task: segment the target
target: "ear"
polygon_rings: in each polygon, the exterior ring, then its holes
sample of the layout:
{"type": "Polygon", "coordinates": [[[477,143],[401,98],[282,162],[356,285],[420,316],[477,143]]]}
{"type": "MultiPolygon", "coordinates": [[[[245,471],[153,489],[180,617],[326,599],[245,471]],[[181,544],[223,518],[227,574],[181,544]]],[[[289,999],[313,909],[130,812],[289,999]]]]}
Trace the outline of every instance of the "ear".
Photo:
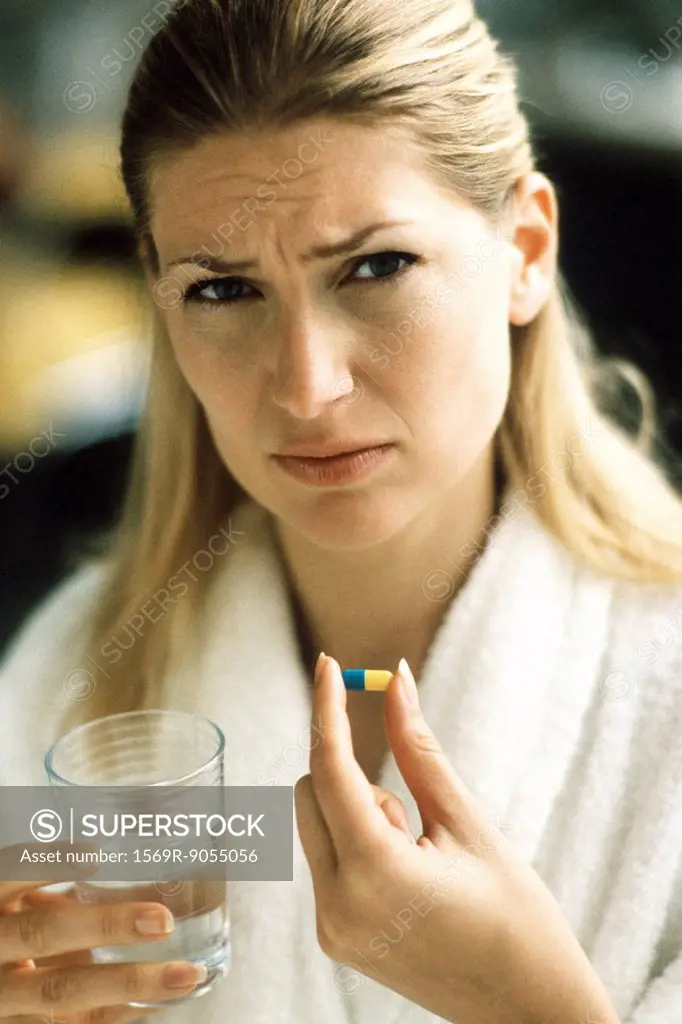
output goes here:
{"type": "Polygon", "coordinates": [[[509,316],[509,322],[517,326],[526,325],[534,319],[546,303],[555,281],[558,257],[558,205],[554,187],[548,178],[539,172],[532,172],[519,179],[514,194],[514,206],[511,243],[513,256],[509,316]]]}

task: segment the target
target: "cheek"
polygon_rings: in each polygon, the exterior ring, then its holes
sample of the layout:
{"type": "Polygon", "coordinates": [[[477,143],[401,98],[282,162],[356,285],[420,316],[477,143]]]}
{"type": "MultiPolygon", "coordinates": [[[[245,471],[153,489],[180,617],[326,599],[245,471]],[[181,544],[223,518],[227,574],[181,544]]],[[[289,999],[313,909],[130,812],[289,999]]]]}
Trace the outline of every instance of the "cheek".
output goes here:
{"type": "Polygon", "coordinates": [[[209,331],[204,331],[201,337],[194,328],[191,333],[169,328],[169,337],[178,366],[188,385],[205,411],[210,425],[218,437],[225,434],[225,425],[229,424],[231,433],[245,436],[255,423],[255,389],[249,386],[251,376],[243,355],[233,347],[211,341],[209,331]]]}
{"type": "Polygon", "coordinates": [[[388,341],[393,351],[381,376],[381,384],[394,395],[399,396],[412,435],[436,460],[454,455],[468,462],[492,439],[506,406],[510,381],[510,337],[504,283],[493,286],[489,278],[450,293],[450,302],[444,301],[423,317],[424,326],[418,327],[414,319],[388,341]]]}
{"type": "Polygon", "coordinates": [[[508,288],[503,266],[488,265],[480,274],[463,284],[456,293],[449,309],[444,311],[439,321],[440,335],[448,338],[448,357],[441,356],[442,384],[469,409],[480,408],[482,417],[491,405],[496,409],[504,400],[509,387],[510,369],[510,330],[508,316],[508,288]]]}
{"type": "Polygon", "coordinates": [[[489,391],[505,385],[509,375],[509,350],[510,334],[505,305],[483,290],[478,294],[472,291],[456,295],[452,301],[432,310],[424,316],[399,325],[403,329],[394,331],[385,348],[387,369],[397,386],[400,379],[412,394],[426,396],[427,392],[468,395],[472,401],[479,400],[489,391]]]}
{"type": "Polygon", "coordinates": [[[234,346],[225,343],[224,328],[209,323],[203,326],[200,321],[188,327],[177,323],[168,323],[168,333],[176,360],[181,372],[201,403],[208,406],[214,398],[232,390],[238,392],[243,386],[245,373],[244,356],[234,346]]]}

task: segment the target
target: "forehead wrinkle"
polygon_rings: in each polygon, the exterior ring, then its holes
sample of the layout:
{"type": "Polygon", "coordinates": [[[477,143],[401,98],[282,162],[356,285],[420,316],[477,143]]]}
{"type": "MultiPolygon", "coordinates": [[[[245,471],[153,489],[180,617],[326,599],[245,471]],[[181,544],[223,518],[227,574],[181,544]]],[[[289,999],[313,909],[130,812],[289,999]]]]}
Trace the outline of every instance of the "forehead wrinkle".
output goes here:
{"type": "MultiPolygon", "coordinates": [[[[310,205],[322,200],[328,200],[329,195],[323,191],[312,191],[305,195],[277,195],[275,199],[264,211],[261,207],[262,200],[255,193],[265,180],[258,177],[254,190],[240,195],[202,196],[196,194],[197,180],[192,183],[192,191],[181,197],[178,190],[170,189],[172,205],[155,203],[153,210],[152,221],[162,214],[172,219],[172,224],[184,223],[191,229],[209,236],[231,221],[232,217],[242,211],[246,212],[245,206],[249,202],[249,216],[255,216],[254,222],[241,232],[245,234],[269,211],[289,218],[293,215],[287,207],[295,209],[302,204],[310,205]],[[212,224],[208,225],[197,221],[209,211],[213,211],[212,224]],[[257,203],[259,208],[253,209],[253,203],[257,203]],[[187,199],[194,200],[188,204],[187,199]],[[219,213],[222,208],[225,212],[219,213]]],[[[276,188],[276,182],[271,187],[276,188]]]]}
{"type": "MultiPolygon", "coordinates": [[[[254,210],[255,220],[242,231],[233,233],[228,240],[221,232],[240,208],[230,209],[221,216],[213,217],[211,225],[201,223],[200,210],[195,209],[182,217],[183,225],[188,229],[187,244],[178,239],[173,249],[182,249],[188,253],[197,252],[219,240],[221,248],[232,262],[240,262],[239,257],[235,250],[235,240],[243,236],[249,252],[255,248],[264,254],[269,250],[278,256],[283,264],[296,263],[297,255],[287,256],[287,243],[305,236],[312,229],[314,240],[322,226],[337,228],[341,234],[346,224],[340,210],[331,217],[329,211],[311,210],[315,203],[322,201],[328,204],[329,196],[321,192],[299,197],[282,196],[265,211],[254,210]]],[[[179,224],[177,217],[173,222],[179,224]]]]}
{"type": "MultiPolygon", "coordinates": [[[[289,214],[282,214],[286,217],[290,217],[290,221],[282,223],[275,220],[266,221],[261,244],[257,246],[261,251],[260,255],[264,260],[267,256],[267,252],[270,248],[283,265],[297,268],[299,260],[295,251],[288,255],[287,251],[288,247],[287,243],[300,239],[304,234],[304,228],[300,225],[296,227],[293,215],[289,214]]],[[[312,225],[313,230],[318,226],[314,217],[312,225]]]]}
{"type": "MultiPolygon", "coordinates": [[[[264,178],[262,171],[256,172],[235,172],[221,166],[210,171],[207,170],[204,175],[199,177],[199,181],[204,180],[211,183],[226,180],[243,178],[249,180],[251,179],[257,181],[259,185],[267,183],[281,168],[273,164],[264,178]]],[[[302,170],[293,181],[297,181],[319,172],[319,168],[312,166],[306,167],[302,164],[302,170]]]]}
{"type": "MultiPolygon", "coordinates": [[[[274,180],[273,187],[282,188],[276,177],[288,159],[298,151],[295,144],[300,135],[294,132],[292,145],[286,147],[287,153],[283,156],[282,143],[287,135],[279,133],[275,135],[258,133],[252,139],[240,133],[235,137],[205,138],[198,149],[170,156],[155,165],[152,173],[163,173],[171,192],[176,193],[187,184],[191,193],[204,183],[211,185],[223,182],[236,182],[242,179],[253,180],[255,189],[274,180]],[[244,171],[232,168],[229,158],[231,150],[239,164],[242,160],[261,159],[269,163],[266,171],[244,171]]],[[[357,181],[358,159],[362,161],[362,152],[367,148],[369,158],[367,173],[373,175],[375,168],[373,149],[378,142],[382,155],[386,152],[401,164],[415,163],[416,156],[405,152],[405,142],[400,132],[370,130],[365,126],[346,126],[353,143],[352,150],[354,155],[352,161],[353,178],[357,181]]],[[[302,166],[296,179],[287,181],[286,188],[316,175],[325,175],[330,168],[339,168],[338,154],[321,151],[312,164],[302,166]]],[[[341,162],[350,156],[347,147],[342,147],[341,162]]],[[[309,126],[299,138],[310,139],[309,126]]],[[[249,194],[236,200],[242,202],[253,197],[249,194]]],[[[344,184],[349,180],[343,175],[344,184]]]]}
{"type": "MultiPolygon", "coordinates": [[[[232,195],[228,192],[227,197],[242,204],[248,199],[257,199],[256,193],[259,188],[269,186],[274,189],[282,188],[275,176],[281,169],[276,165],[266,173],[262,172],[235,172],[221,166],[213,170],[192,169],[191,161],[185,167],[181,161],[169,167],[165,185],[168,191],[177,199],[182,191],[193,197],[197,196],[197,190],[209,186],[218,186],[222,184],[234,183],[240,180],[253,183],[252,190],[241,194],[232,195]]],[[[286,182],[287,189],[297,183],[324,172],[324,168],[311,166],[302,170],[295,179],[286,182]]],[[[276,201],[285,201],[289,199],[295,201],[294,197],[279,194],[276,201]]],[[[211,199],[207,205],[211,205],[211,199]]]]}

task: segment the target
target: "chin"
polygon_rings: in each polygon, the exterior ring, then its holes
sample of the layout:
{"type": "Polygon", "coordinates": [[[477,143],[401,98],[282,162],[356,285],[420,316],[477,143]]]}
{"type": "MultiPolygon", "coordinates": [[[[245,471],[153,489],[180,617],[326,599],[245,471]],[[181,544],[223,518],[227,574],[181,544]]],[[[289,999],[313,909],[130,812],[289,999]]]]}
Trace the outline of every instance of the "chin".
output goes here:
{"type": "Polygon", "coordinates": [[[405,505],[385,493],[373,496],[362,490],[321,494],[301,507],[301,505],[282,507],[274,513],[310,543],[329,551],[360,551],[388,540],[405,526],[409,518],[405,505]]]}

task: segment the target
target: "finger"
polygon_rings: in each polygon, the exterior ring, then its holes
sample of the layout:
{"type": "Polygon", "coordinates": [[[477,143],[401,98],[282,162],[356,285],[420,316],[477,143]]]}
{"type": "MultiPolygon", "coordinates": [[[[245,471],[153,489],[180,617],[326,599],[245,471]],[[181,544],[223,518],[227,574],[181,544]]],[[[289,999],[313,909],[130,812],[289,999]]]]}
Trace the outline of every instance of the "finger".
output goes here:
{"type": "MultiPolygon", "coordinates": [[[[7,905],[13,905],[18,900],[27,896],[29,892],[33,892],[43,887],[54,884],[54,880],[18,880],[12,881],[0,882],[0,911],[5,911],[7,905]]],[[[2,869],[0,864],[0,873],[2,869]]]]}
{"type": "MultiPolygon", "coordinates": [[[[441,836],[443,828],[463,845],[473,841],[485,823],[480,807],[455,770],[423,716],[419,705],[411,706],[403,695],[400,670],[390,681],[385,704],[385,717],[387,733],[397,766],[417,805],[420,814],[424,836],[434,841],[441,836]]],[[[411,676],[408,664],[402,660],[408,680],[411,676]]]]}
{"type": "Polygon", "coordinates": [[[19,897],[9,902],[1,905],[0,906],[0,914],[10,914],[20,912],[23,908],[23,897],[19,897]]]}
{"type": "Polygon", "coordinates": [[[23,896],[24,903],[31,906],[41,906],[61,904],[67,902],[72,904],[79,902],[78,897],[74,889],[59,891],[51,891],[47,889],[40,889],[30,891],[23,896]]]}
{"type": "Polygon", "coordinates": [[[99,1008],[83,1013],[69,1015],[68,1020],[64,1017],[60,1017],[55,1013],[40,1016],[30,1015],[14,1016],[10,1018],[2,1018],[4,1024],[61,1024],[62,1020],[66,1024],[128,1024],[137,1020],[144,1016],[160,1013],[163,1007],[145,1008],[136,1008],[120,1005],[116,1006],[99,1008]]]}
{"type": "MultiPolygon", "coordinates": [[[[127,1024],[138,1020],[142,1017],[157,1014],[163,1010],[163,1007],[147,1008],[134,1008],[127,1006],[107,1008],[106,1012],[116,1013],[111,1020],[105,1020],[104,1024],[127,1024]]],[[[78,1020],[75,1024],[102,1024],[97,1015],[98,1010],[90,1014],[86,1014],[83,1020],[78,1020]]]]}
{"type": "Polygon", "coordinates": [[[72,1017],[73,1024],[129,1024],[144,1017],[162,1012],[163,1007],[145,1008],[137,1008],[123,1005],[99,1008],[83,1013],[77,1014],[72,1017]]]}
{"type": "Polygon", "coordinates": [[[127,944],[167,937],[174,923],[171,915],[161,903],[103,903],[54,906],[27,910],[20,914],[0,916],[0,948],[4,962],[54,956],[65,953],[79,952],[103,944],[110,945],[127,944]],[[158,928],[154,932],[151,927],[158,919],[158,928]]]}
{"type": "Polygon", "coordinates": [[[126,1000],[157,1002],[186,996],[195,988],[198,980],[195,966],[184,961],[156,963],[137,962],[76,967],[58,970],[40,969],[26,973],[5,972],[0,974],[0,1005],[7,1015],[48,1015],[51,1011],[61,1017],[93,1010],[99,1007],[119,1006],[126,1000]],[[179,985],[176,973],[181,968],[184,981],[179,985]]]}
{"type": "MultiPolygon", "coordinates": [[[[67,877],[59,877],[60,864],[49,865],[50,869],[55,871],[55,877],[39,879],[28,878],[21,880],[0,881],[0,909],[5,904],[30,891],[73,879],[73,877],[84,878],[95,873],[99,868],[97,864],[87,863],[83,864],[65,864],[61,866],[67,877]]],[[[21,863],[22,852],[62,851],[62,857],[69,851],[90,851],[94,848],[88,843],[76,843],[72,844],[58,843],[41,844],[37,843],[15,844],[0,849],[0,879],[8,879],[13,874],[18,873],[17,869],[21,863]]],[[[31,867],[35,869],[40,865],[28,865],[27,875],[31,867]]]]}
{"type": "Polygon", "coordinates": [[[390,824],[405,834],[412,843],[416,844],[416,839],[409,823],[403,803],[395,794],[376,785],[372,784],[376,802],[383,812],[390,824]]]}
{"type": "Polygon", "coordinates": [[[311,775],[307,774],[297,781],[294,792],[297,826],[302,845],[315,885],[321,884],[336,869],[337,861],[333,843],[314,791],[311,775]]]}
{"type": "Polygon", "coordinates": [[[377,835],[377,809],[371,785],[354,757],[350,724],[346,711],[346,692],[338,663],[332,657],[325,657],[313,694],[313,717],[318,723],[322,742],[311,746],[310,769],[315,795],[340,860],[344,858],[350,849],[372,845],[377,835]]]}
{"type": "MultiPolygon", "coordinates": [[[[4,905],[0,910],[0,914],[17,913],[24,911],[27,907],[53,905],[58,903],[71,902],[77,899],[75,892],[71,890],[64,892],[51,892],[44,890],[37,890],[26,894],[10,903],[4,905]]],[[[89,950],[76,953],[65,954],[61,956],[38,959],[29,959],[12,963],[13,969],[33,969],[37,966],[68,966],[72,964],[87,963],[93,963],[91,952],[89,950]]]]}
{"type": "Polygon", "coordinates": [[[13,903],[3,907],[2,911],[7,912],[9,908],[14,908],[8,912],[14,912],[45,907],[81,904],[74,892],[52,892],[40,889],[25,894],[13,903]]]}
{"type": "MultiPolygon", "coordinates": [[[[21,901],[23,910],[43,907],[80,905],[77,895],[73,889],[62,892],[52,892],[44,890],[39,890],[25,894],[21,901]]],[[[34,959],[35,965],[48,967],[67,966],[93,963],[93,958],[90,950],[87,949],[34,959]]]]}

